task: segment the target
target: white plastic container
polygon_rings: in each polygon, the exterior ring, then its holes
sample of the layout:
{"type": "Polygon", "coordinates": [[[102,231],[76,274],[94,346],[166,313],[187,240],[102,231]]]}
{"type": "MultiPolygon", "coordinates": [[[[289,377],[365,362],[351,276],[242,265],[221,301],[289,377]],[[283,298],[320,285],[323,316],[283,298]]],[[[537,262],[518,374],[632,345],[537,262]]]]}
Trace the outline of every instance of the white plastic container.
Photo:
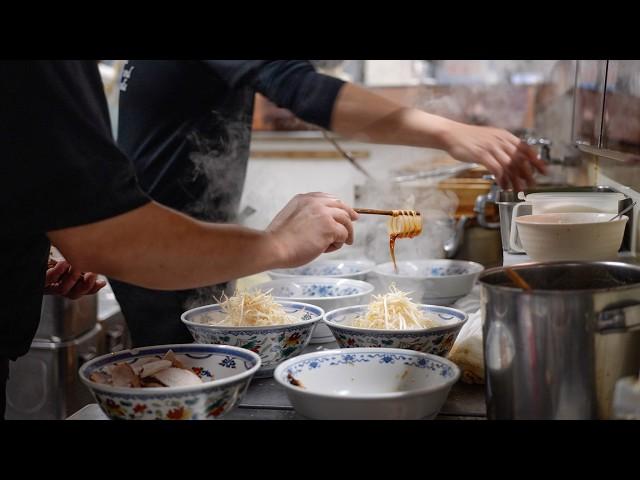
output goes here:
{"type": "Polygon", "coordinates": [[[518,197],[526,201],[514,205],[511,222],[511,238],[510,247],[512,251],[523,253],[524,249],[520,241],[516,219],[521,216],[532,214],[535,215],[551,213],[610,213],[615,214],[619,212],[619,202],[626,198],[624,194],[613,192],[544,192],[525,195],[521,191],[518,197]]]}
{"type": "Polygon", "coordinates": [[[620,379],[616,384],[613,401],[613,414],[615,419],[624,420],[640,420],[640,379],[635,376],[631,376],[620,379]]]}

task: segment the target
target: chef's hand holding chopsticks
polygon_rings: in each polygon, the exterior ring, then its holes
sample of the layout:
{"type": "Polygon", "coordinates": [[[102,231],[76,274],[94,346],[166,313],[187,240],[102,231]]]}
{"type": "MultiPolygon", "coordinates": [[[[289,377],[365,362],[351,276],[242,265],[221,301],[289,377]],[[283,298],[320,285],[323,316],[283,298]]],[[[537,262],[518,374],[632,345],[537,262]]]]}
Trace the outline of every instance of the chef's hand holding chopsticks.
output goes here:
{"type": "Polygon", "coordinates": [[[350,207],[334,196],[324,193],[315,192],[296,195],[275,217],[267,229],[276,241],[286,267],[293,267],[303,265],[313,260],[321,254],[334,251],[342,247],[345,243],[349,245],[353,244],[353,227],[352,222],[358,218],[358,214],[350,207]]]}
{"type": "Polygon", "coordinates": [[[86,273],[77,271],[65,260],[58,260],[50,259],[46,274],[44,294],[59,295],[71,299],[77,299],[85,295],[95,294],[107,284],[104,280],[100,280],[96,274],[88,272],[86,273]]]}

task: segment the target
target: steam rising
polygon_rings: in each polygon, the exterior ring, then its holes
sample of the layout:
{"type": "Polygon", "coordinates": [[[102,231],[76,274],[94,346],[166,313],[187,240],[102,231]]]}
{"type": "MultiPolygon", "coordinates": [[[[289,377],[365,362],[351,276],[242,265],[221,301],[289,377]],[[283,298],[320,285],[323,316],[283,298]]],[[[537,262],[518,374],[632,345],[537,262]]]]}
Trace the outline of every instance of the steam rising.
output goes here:
{"type": "MultiPolygon", "coordinates": [[[[397,261],[444,257],[444,244],[454,233],[453,217],[459,201],[455,194],[438,190],[436,186],[414,186],[394,184],[387,182],[370,182],[363,187],[357,204],[382,209],[407,209],[420,211],[423,217],[423,230],[422,234],[409,240],[400,240],[395,244],[397,261]]],[[[364,255],[377,263],[390,262],[388,225],[386,217],[361,215],[357,223],[356,244],[363,246],[364,255]]]]}
{"type": "MultiPolygon", "coordinates": [[[[193,193],[193,201],[184,212],[201,220],[220,223],[232,223],[236,220],[246,174],[251,130],[250,123],[239,118],[232,119],[218,112],[213,112],[188,136],[192,149],[190,158],[193,163],[192,180],[196,186],[193,193]]],[[[198,289],[185,303],[184,308],[189,309],[213,303],[225,293],[232,296],[235,285],[235,281],[198,289]]]]}

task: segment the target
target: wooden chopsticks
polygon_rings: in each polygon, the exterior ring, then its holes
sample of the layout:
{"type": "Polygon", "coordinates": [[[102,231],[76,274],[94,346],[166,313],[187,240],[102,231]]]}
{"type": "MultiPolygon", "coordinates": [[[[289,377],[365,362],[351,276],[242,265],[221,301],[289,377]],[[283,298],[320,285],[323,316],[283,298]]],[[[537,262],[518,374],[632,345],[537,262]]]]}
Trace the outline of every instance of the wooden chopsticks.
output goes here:
{"type": "MultiPolygon", "coordinates": [[[[370,209],[358,208],[354,208],[355,211],[360,214],[370,214],[383,215],[387,215],[392,216],[399,214],[393,212],[398,212],[402,213],[404,211],[402,210],[384,210],[370,209]]],[[[404,210],[405,212],[413,212],[410,210],[404,210]]],[[[416,215],[420,215],[420,212],[416,212],[415,211],[416,215]]]]}
{"type": "Polygon", "coordinates": [[[531,291],[532,289],[530,285],[515,271],[509,267],[505,268],[505,273],[514,284],[520,288],[526,291],[531,291]]]}

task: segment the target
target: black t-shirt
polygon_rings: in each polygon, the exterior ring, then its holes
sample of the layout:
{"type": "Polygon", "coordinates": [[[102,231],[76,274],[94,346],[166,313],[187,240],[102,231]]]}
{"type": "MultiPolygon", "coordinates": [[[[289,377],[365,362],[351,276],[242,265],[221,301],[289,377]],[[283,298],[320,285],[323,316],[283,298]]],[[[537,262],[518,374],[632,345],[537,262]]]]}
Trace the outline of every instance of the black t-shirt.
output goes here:
{"type": "Polygon", "coordinates": [[[15,358],[27,352],[39,321],[49,243],[45,233],[49,231],[99,221],[128,211],[148,203],[149,199],[139,187],[131,164],[112,139],[107,107],[96,61],[0,61],[0,178],[2,182],[0,189],[0,267],[5,285],[0,290],[0,356],[15,358]]]}
{"type": "Polygon", "coordinates": [[[215,221],[231,221],[237,210],[243,187],[248,159],[254,97],[256,92],[260,92],[280,107],[289,109],[301,119],[325,128],[329,128],[334,102],[344,81],[317,73],[310,62],[302,60],[210,60],[179,61],[133,60],[125,65],[121,79],[118,130],[118,144],[133,162],[142,188],[159,202],[204,220],[215,221]]]}

